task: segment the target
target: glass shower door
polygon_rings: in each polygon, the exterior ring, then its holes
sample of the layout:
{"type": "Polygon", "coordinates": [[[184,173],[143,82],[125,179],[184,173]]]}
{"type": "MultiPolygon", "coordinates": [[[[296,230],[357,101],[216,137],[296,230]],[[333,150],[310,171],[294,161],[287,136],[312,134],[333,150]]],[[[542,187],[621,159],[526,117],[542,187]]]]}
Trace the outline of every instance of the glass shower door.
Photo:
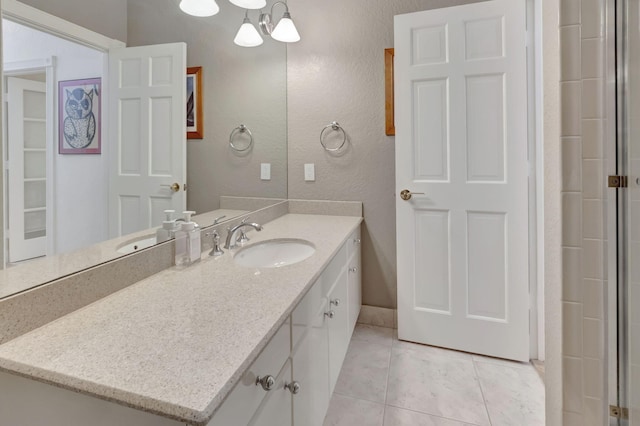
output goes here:
{"type": "Polygon", "coordinates": [[[617,151],[619,174],[627,176],[627,188],[617,191],[618,203],[618,295],[617,299],[618,317],[618,411],[611,414],[618,414],[617,424],[622,425],[640,426],[640,7],[637,1],[618,1],[617,49],[618,55],[618,138],[617,151]]]}

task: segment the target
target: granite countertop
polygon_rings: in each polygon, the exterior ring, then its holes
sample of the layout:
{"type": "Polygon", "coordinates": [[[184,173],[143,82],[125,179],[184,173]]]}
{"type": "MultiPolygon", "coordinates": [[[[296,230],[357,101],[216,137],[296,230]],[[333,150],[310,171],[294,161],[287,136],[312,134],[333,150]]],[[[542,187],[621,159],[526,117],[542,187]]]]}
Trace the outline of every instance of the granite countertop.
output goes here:
{"type": "MultiPolygon", "coordinates": [[[[117,249],[139,239],[154,236],[157,228],[151,228],[108,240],[71,252],[50,256],[46,256],[12,265],[0,271],[0,299],[14,294],[100,264],[122,257],[124,254],[117,252],[117,249]]],[[[210,226],[216,218],[226,214],[224,221],[249,212],[245,210],[219,209],[196,216],[192,219],[202,226],[210,226]]]]}
{"type": "Polygon", "coordinates": [[[322,270],[362,219],[358,217],[287,214],[266,224],[262,232],[250,231],[251,243],[274,238],[300,238],[310,240],[316,247],[315,254],[300,263],[277,269],[261,269],[236,266],[228,249],[223,257],[213,258],[203,253],[202,261],[185,269],[170,268],[0,346],[0,370],[31,378],[195,425],[205,425],[223,400],[311,286],[322,270]]]}

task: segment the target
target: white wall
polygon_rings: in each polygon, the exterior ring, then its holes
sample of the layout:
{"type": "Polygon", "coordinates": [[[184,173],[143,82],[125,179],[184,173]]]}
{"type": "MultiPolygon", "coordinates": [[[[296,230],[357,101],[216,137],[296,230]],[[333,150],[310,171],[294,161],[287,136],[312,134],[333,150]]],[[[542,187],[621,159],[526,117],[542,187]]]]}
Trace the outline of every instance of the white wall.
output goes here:
{"type": "Polygon", "coordinates": [[[21,2],[53,15],[74,23],[106,36],[112,38],[125,42],[127,41],[127,0],[111,0],[103,1],[81,0],[20,0],[21,2]]]}
{"type": "MultiPolygon", "coordinates": [[[[106,140],[102,139],[102,155],[58,155],[58,136],[55,134],[54,159],[55,176],[54,181],[56,232],[56,252],[62,253],[74,250],[104,240],[107,236],[107,195],[108,183],[106,179],[107,162],[106,153],[106,140]]],[[[3,62],[7,63],[56,56],[55,79],[59,81],[86,78],[103,77],[105,55],[97,51],[3,19],[3,62]]],[[[103,95],[102,101],[104,106],[106,99],[103,95]]],[[[54,116],[57,116],[57,102],[54,116]]]]}

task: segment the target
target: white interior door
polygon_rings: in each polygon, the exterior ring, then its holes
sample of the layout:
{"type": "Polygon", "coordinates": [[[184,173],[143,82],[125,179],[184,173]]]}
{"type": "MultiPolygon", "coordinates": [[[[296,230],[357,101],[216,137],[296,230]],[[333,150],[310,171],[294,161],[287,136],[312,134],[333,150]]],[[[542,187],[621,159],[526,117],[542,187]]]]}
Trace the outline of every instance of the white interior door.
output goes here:
{"type": "Polygon", "coordinates": [[[112,141],[110,155],[110,194],[109,198],[110,236],[114,237],[157,226],[162,222],[164,209],[173,209],[181,213],[186,207],[186,43],[168,44],[116,49],[109,51],[110,101],[110,137],[112,141]]]}
{"type": "Polygon", "coordinates": [[[400,339],[522,361],[529,360],[527,94],[525,28],[525,0],[494,0],[469,5],[395,16],[396,185],[397,193],[398,330],[400,339]],[[415,193],[410,200],[402,200],[398,194],[405,189],[415,193]]]}
{"type": "Polygon", "coordinates": [[[46,170],[47,148],[47,114],[46,83],[13,77],[7,77],[8,106],[7,119],[8,134],[8,183],[6,187],[8,191],[9,261],[15,262],[46,255],[47,231],[47,175],[46,170]]]}

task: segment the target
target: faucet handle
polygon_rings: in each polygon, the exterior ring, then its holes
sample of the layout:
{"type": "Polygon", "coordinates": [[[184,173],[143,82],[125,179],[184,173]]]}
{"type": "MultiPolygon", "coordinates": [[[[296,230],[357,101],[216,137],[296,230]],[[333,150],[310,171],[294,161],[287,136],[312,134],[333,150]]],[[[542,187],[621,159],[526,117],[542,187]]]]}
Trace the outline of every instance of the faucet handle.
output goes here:
{"type": "Polygon", "coordinates": [[[209,254],[211,256],[220,256],[224,254],[224,252],[220,247],[220,236],[216,229],[213,232],[205,234],[212,237],[212,249],[209,254]]]}
{"type": "Polygon", "coordinates": [[[238,238],[236,239],[236,243],[240,244],[242,245],[246,243],[250,240],[246,234],[243,230],[244,229],[240,229],[238,238]]]}

